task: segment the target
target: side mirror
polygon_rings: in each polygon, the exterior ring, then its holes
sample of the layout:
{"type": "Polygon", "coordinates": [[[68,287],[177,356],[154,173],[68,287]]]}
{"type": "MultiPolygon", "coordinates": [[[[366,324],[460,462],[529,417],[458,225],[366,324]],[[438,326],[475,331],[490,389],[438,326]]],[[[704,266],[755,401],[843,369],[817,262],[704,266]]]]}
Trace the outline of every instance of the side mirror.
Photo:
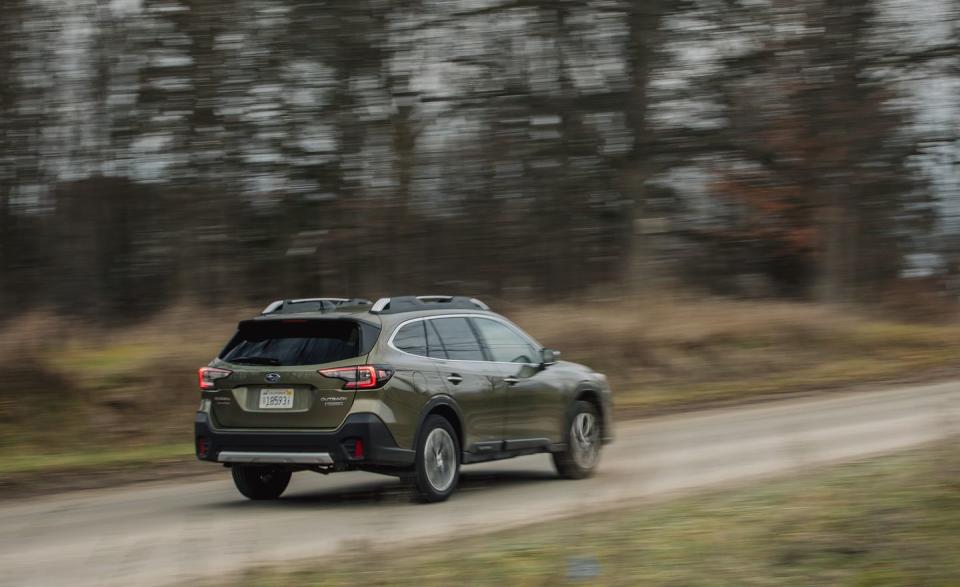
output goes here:
{"type": "Polygon", "coordinates": [[[541,350],[541,365],[544,367],[551,365],[557,362],[558,359],[561,354],[560,351],[546,348],[541,350]]]}

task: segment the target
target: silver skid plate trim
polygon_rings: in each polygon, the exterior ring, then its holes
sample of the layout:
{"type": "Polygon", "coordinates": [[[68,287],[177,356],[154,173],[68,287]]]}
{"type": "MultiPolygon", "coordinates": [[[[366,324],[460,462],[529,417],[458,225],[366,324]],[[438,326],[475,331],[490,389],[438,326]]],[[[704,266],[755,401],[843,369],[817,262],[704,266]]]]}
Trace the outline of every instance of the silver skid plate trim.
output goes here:
{"type": "Polygon", "coordinates": [[[261,452],[223,451],[218,454],[218,461],[223,463],[270,464],[316,464],[329,465],[334,463],[329,453],[261,452]]]}

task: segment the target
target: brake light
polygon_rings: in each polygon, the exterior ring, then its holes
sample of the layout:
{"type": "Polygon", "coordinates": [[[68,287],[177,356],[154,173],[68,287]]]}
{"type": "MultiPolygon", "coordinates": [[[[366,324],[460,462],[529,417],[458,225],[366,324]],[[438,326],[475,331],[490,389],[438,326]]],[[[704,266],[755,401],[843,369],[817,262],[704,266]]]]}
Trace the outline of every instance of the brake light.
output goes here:
{"type": "Polygon", "coordinates": [[[358,366],[323,369],[317,372],[325,377],[340,379],[345,382],[343,389],[372,389],[382,387],[392,376],[394,372],[391,368],[381,365],[363,365],[358,366]]]}
{"type": "Polygon", "coordinates": [[[199,387],[203,390],[213,389],[217,380],[225,378],[232,374],[232,371],[224,369],[209,367],[203,367],[198,370],[199,387]]]}

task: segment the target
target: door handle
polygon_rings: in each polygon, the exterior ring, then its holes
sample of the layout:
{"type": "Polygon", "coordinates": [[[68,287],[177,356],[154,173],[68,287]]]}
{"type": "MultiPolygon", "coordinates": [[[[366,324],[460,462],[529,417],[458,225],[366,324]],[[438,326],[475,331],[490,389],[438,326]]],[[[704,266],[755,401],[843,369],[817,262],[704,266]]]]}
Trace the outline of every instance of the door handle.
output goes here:
{"type": "Polygon", "coordinates": [[[452,374],[447,377],[448,381],[453,384],[456,385],[460,384],[463,380],[463,378],[457,374],[452,374]]]}
{"type": "Polygon", "coordinates": [[[505,382],[510,385],[513,385],[519,382],[519,379],[515,377],[508,377],[504,379],[504,383],[505,382]]]}

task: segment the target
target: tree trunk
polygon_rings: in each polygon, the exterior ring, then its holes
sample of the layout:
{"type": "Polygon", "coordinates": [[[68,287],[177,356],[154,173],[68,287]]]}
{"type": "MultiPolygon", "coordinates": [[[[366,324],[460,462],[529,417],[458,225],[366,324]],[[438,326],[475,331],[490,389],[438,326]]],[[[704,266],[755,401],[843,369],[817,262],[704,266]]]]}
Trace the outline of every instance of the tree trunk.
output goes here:
{"type": "Polygon", "coordinates": [[[621,184],[624,194],[632,203],[632,208],[626,219],[629,232],[629,260],[625,265],[628,273],[624,278],[628,289],[637,295],[646,292],[655,281],[653,262],[645,235],[638,228],[639,220],[643,218],[645,203],[645,186],[648,176],[650,133],[648,126],[648,93],[651,71],[657,51],[658,35],[663,17],[663,9],[657,0],[649,2],[634,2],[630,4],[628,59],[631,75],[631,85],[626,112],[627,122],[633,136],[633,148],[623,165],[621,184]]]}

